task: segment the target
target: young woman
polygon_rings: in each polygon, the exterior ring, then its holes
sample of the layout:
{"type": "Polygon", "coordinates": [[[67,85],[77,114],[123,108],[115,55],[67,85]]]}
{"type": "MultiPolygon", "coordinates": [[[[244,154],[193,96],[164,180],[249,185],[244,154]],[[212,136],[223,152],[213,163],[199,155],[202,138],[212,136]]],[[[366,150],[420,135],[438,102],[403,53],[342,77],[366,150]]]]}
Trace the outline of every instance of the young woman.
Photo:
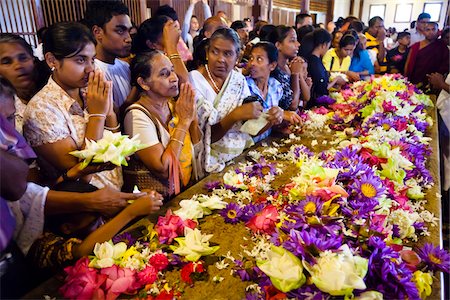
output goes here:
{"type": "Polygon", "coordinates": [[[299,75],[301,68],[302,59],[296,55],[300,45],[297,40],[296,32],[293,28],[282,25],[278,25],[269,35],[268,40],[276,46],[278,50],[278,65],[273,73],[273,77],[281,83],[283,91],[283,95],[278,106],[285,110],[297,110],[299,105],[300,93],[300,80],[299,75]]]}
{"type": "Polygon", "coordinates": [[[350,34],[346,34],[340,39],[338,48],[329,49],[323,57],[322,61],[326,70],[329,72],[340,72],[346,74],[351,81],[356,81],[361,79],[358,74],[349,70],[351,62],[351,57],[358,41],[350,34]]]}
{"type": "Polygon", "coordinates": [[[198,109],[198,115],[200,126],[204,134],[203,140],[205,149],[204,165],[206,172],[218,172],[222,171],[226,163],[242,153],[244,149],[252,145],[253,141],[249,134],[240,131],[241,122],[259,117],[263,109],[259,102],[243,104],[243,99],[250,95],[249,89],[244,76],[234,70],[240,49],[240,38],[234,30],[227,28],[222,28],[215,31],[211,37],[206,51],[207,63],[196,70],[190,72],[190,78],[195,90],[198,109]]]}
{"type": "MultiPolygon", "coordinates": [[[[190,52],[193,53],[194,51],[193,39],[199,35],[199,31],[201,27],[197,16],[193,15],[194,8],[197,2],[200,2],[200,0],[191,0],[188,8],[185,15],[183,24],[182,29],[181,37],[185,42],[188,47],[190,52]]],[[[204,15],[204,21],[212,16],[210,8],[206,0],[203,0],[202,3],[204,15]]]]}
{"type": "Polygon", "coordinates": [[[322,58],[329,49],[331,41],[331,36],[325,29],[317,29],[306,35],[301,46],[301,52],[305,57],[308,62],[308,73],[310,74],[313,83],[312,88],[312,99],[307,103],[307,107],[309,108],[317,105],[317,98],[324,95],[328,95],[328,89],[329,89],[337,85],[345,84],[345,80],[342,77],[338,76],[333,81],[329,82],[329,76],[322,62],[322,58]]]}
{"type": "MultiPolygon", "coordinates": [[[[85,147],[85,139],[98,140],[102,138],[104,130],[119,130],[119,125],[113,109],[111,82],[106,82],[102,73],[94,70],[95,41],[88,28],[78,23],[56,23],[49,28],[44,39],[44,54],[47,63],[52,70],[52,76],[42,90],[33,97],[28,104],[24,116],[24,134],[30,144],[34,148],[38,155],[44,175],[49,181],[54,181],[62,174],[67,176],[67,171],[78,163],[78,159],[68,153],[85,147]]],[[[115,169],[94,174],[88,181],[98,188],[110,186],[120,190],[122,183],[121,168],[115,169]]]]}
{"type": "Polygon", "coordinates": [[[278,57],[278,50],[271,42],[260,42],[253,46],[251,51],[248,65],[249,75],[247,78],[247,82],[252,95],[257,97],[262,105],[264,110],[267,114],[267,124],[253,140],[257,142],[269,136],[272,126],[280,124],[283,119],[292,123],[296,123],[300,122],[300,117],[293,111],[285,111],[278,106],[283,93],[280,83],[274,78],[270,76],[271,72],[276,68],[278,57]]]}
{"type": "Polygon", "coordinates": [[[366,49],[366,45],[367,39],[364,34],[357,34],[358,42],[352,56],[351,63],[349,70],[358,74],[362,78],[366,78],[370,75],[374,74],[375,70],[374,67],[374,63],[376,60],[375,55],[372,61],[369,53],[366,49]]]}
{"type": "MultiPolygon", "coordinates": [[[[193,175],[195,165],[194,146],[200,142],[201,133],[198,125],[193,90],[189,84],[182,84],[180,89],[178,85],[179,81],[171,62],[162,52],[154,50],[150,52],[140,54],[134,58],[131,68],[132,81],[140,88],[141,95],[138,101],[127,109],[124,122],[125,132],[131,136],[135,136],[139,134],[141,142],[150,146],[137,152],[137,156],[154,177],[162,184],[154,187],[167,197],[180,192],[180,181],[184,187],[190,182],[191,178],[197,178],[198,173],[193,175]],[[178,161],[181,168],[181,174],[177,175],[177,169],[178,161]],[[179,94],[177,102],[172,100],[179,94]],[[173,185],[174,189],[170,190],[173,185]]],[[[126,182],[126,186],[132,188],[135,183],[126,182]]]]}

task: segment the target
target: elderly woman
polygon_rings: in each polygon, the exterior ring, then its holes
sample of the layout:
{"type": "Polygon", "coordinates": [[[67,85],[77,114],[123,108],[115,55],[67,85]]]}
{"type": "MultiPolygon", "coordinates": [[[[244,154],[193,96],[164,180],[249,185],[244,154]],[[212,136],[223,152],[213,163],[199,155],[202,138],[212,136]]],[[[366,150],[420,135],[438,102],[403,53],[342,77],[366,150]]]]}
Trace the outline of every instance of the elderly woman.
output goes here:
{"type": "Polygon", "coordinates": [[[204,167],[207,172],[219,172],[224,168],[226,163],[242,153],[244,149],[252,145],[253,141],[250,135],[240,131],[241,122],[259,117],[263,109],[259,102],[255,102],[243,104],[243,99],[251,95],[244,76],[233,70],[239,55],[240,47],[239,37],[233,29],[223,28],[214,32],[209,41],[207,52],[207,64],[201,66],[196,70],[190,72],[190,78],[196,93],[199,122],[204,134],[204,144],[205,148],[204,167]]]}
{"type": "Polygon", "coordinates": [[[265,138],[270,134],[272,126],[280,124],[283,119],[293,123],[300,122],[300,117],[293,111],[285,111],[279,107],[279,102],[283,95],[283,90],[280,83],[274,78],[270,76],[271,72],[276,68],[278,57],[278,50],[271,42],[260,42],[253,46],[250,55],[248,66],[250,76],[247,77],[247,81],[251,94],[256,97],[263,107],[263,109],[266,114],[267,124],[253,139],[256,143],[257,142],[265,138]]]}
{"type": "MultiPolygon", "coordinates": [[[[181,190],[180,182],[184,187],[190,182],[193,170],[193,145],[198,143],[201,135],[198,125],[193,91],[189,84],[182,84],[180,90],[178,85],[179,80],[174,71],[174,67],[170,60],[160,51],[155,50],[139,54],[134,59],[131,66],[131,74],[132,80],[139,88],[141,95],[138,101],[127,108],[124,122],[125,132],[131,136],[139,135],[141,142],[149,146],[137,152],[137,157],[150,172],[154,185],[150,187],[155,189],[167,198],[181,190]],[[178,95],[177,102],[171,100],[178,95]],[[177,174],[180,169],[182,174],[177,174]]],[[[125,191],[139,182],[128,182],[127,171],[125,169],[125,191]]]]}

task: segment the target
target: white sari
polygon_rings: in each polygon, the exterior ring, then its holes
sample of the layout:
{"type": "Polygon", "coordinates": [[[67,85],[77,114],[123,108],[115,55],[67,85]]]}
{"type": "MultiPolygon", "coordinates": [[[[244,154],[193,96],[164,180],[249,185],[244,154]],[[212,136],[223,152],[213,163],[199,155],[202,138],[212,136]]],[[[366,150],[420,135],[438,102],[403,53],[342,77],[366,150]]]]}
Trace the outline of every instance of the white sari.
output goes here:
{"type": "Polygon", "coordinates": [[[238,156],[247,148],[254,144],[250,134],[240,132],[241,122],[236,123],[219,141],[211,144],[211,128],[237,107],[242,105],[243,99],[250,95],[250,91],[243,75],[233,70],[228,77],[219,93],[216,93],[200,72],[194,71],[190,71],[190,79],[195,89],[199,122],[201,128],[204,134],[204,146],[205,148],[203,161],[206,172],[213,173],[219,172],[223,170],[227,162],[238,156]]]}

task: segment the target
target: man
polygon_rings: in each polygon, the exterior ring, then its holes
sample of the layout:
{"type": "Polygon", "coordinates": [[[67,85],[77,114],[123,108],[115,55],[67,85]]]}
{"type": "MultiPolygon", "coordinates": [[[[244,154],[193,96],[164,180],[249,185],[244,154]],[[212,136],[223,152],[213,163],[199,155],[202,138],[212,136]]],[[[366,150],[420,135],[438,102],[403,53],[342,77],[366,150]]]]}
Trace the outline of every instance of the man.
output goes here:
{"type": "Polygon", "coordinates": [[[130,83],[131,79],[130,73],[129,64],[117,58],[124,58],[129,56],[131,48],[131,40],[130,32],[132,25],[129,15],[129,10],[122,2],[118,1],[93,0],[88,2],[85,18],[85,22],[92,31],[97,42],[96,49],[96,53],[95,66],[103,71],[107,80],[112,81],[113,85],[113,98],[116,111],[123,104],[130,93],[131,87],[130,83]]]}
{"type": "Polygon", "coordinates": [[[414,28],[410,30],[409,31],[411,35],[411,46],[418,42],[419,42],[425,39],[424,31],[427,23],[430,22],[431,17],[430,14],[426,13],[422,13],[418,16],[417,20],[415,28],[414,28]]]}
{"type": "Polygon", "coordinates": [[[295,29],[298,29],[303,26],[309,25],[313,25],[313,21],[311,15],[310,15],[306,13],[301,13],[297,15],[296,14],[295,25],[295,29]]]}
{"type": "Polygon", "coordinates": [[[382,18],[377,15],[369,20],[369,27],[366,31],[365,36],[367,40],[367,50],[372,50],[372,49],[376,52],[377,56],[377,61],[379,65],[379,73],[383,73],[387,71],[386,50],[384,46],[384,40],[386,36],[386,31],[384,27],[384,22],[382,18]]]}
{"type": "Polygon", "coordinates": [[[449,51],[444,42],[440,39],[438,39],[438,24],[435,22],[428,22],[425,26],[424,34],[426,38],[410,47],[410,51],[407,60],[405,68],[405,74],[412,83],[416,84],[420,87],[426,87],[428,83],[427,75],[436,72],[442,74],[448,73],[449,59],[449,51]]]}
{"type": "Polygon", "coordinates": [[[232,23],[230,27],[238,33],[241,43],[241,48],[243,49],[245,48],[247,43],[248,43],[249,37],[249,30],[247,25],[244,21],[238,20],[232,23]]]}

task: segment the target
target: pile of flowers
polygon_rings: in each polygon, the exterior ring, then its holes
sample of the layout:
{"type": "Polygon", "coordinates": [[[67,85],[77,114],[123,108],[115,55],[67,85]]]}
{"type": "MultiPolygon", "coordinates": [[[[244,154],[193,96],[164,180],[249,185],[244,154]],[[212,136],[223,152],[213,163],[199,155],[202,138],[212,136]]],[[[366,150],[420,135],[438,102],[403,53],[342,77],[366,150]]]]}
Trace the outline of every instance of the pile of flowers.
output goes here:
{"type": "Polygon", "coordinates": [[[70,152],[70,154],[78,158],[83,159],[82,166],[85,167],[91,163],[105,163],[109,162],[115,165],[119,166],[123,165],[128,166],[126,158],[138,151],[147,147],[145,144],[140,144],[139,135],[137,135],[130,139],[127,135],[122,135],[120,132],[114,133],[105,129],[103,138],[97,141],[86,139],[86,144],[84,149],[70,152]]]}
{"type": "MultiPolygon", "coordinates": [[[[420,238],[429,235],[429,226],[437,226],[437,219],[426,207],[426,196],[433,184],[433,179],[426,166],[431,149],[425,133],[432,124],[425,110],[432,105],[428,97],[398,75],[386,75],[367,82],[356,82],[340,92],[331,95],[335,102],[328,108],[322,107],[303,116],[307,119],[323,121],[322,130],[334,130],[333,140],[320,143],[330,147],[316,154],[304,145],[298,144],[299,138],[293,136],[273,146],[251,151],[248,155],[254,161],[241,164],[225,173],[222,181],[210,182],[205,186],[210,194],[199,194],[180,202],[180,209],[167,212],[148,233],[146,242],[129,243],[127,247],[117,241],[96,246],[93,257],[81,259],[74,267],[67,268],[68,277],[61,291],[66,298],[75,298],[83,289],[70,293],[82,277],[88,287],[102,290],[86,298],[115,297],[120,293],[137,294],[141,297],[180,297],[184,291],[180,286],[168,284],[165,273],[180,272],[181,281],[195,287],[196,281],[212,277],[214,270],[230,270],[230,274],[247,283],[246,299],[327,299],[333,296],[361,299],[424,299],[431,294],[436,271],[450,273],[450,253],[426,242],[422,247],[415,246],[420,238]],[[206,262],[208,256],[214,256],[221,246],[209,242],[213,236],[201,232],[202,225],[219,215],[228,227],[245,229],[251,237],[238,253],[229,253],[214,265],[206,262]],[[292,174],[286,182],[280,183],[280,174],[292,174]],[[119,278],[121,283],[127,281],[126,287],[113,285],[119,278]]],[[[217,275],[212,280],[219,290],[224,278],[217,275]]],[[[313,130],[307,121],[304,132],[313,130]]],[[[315,139],[311,144],[313,148],[319,142],[315,139]]]]}

